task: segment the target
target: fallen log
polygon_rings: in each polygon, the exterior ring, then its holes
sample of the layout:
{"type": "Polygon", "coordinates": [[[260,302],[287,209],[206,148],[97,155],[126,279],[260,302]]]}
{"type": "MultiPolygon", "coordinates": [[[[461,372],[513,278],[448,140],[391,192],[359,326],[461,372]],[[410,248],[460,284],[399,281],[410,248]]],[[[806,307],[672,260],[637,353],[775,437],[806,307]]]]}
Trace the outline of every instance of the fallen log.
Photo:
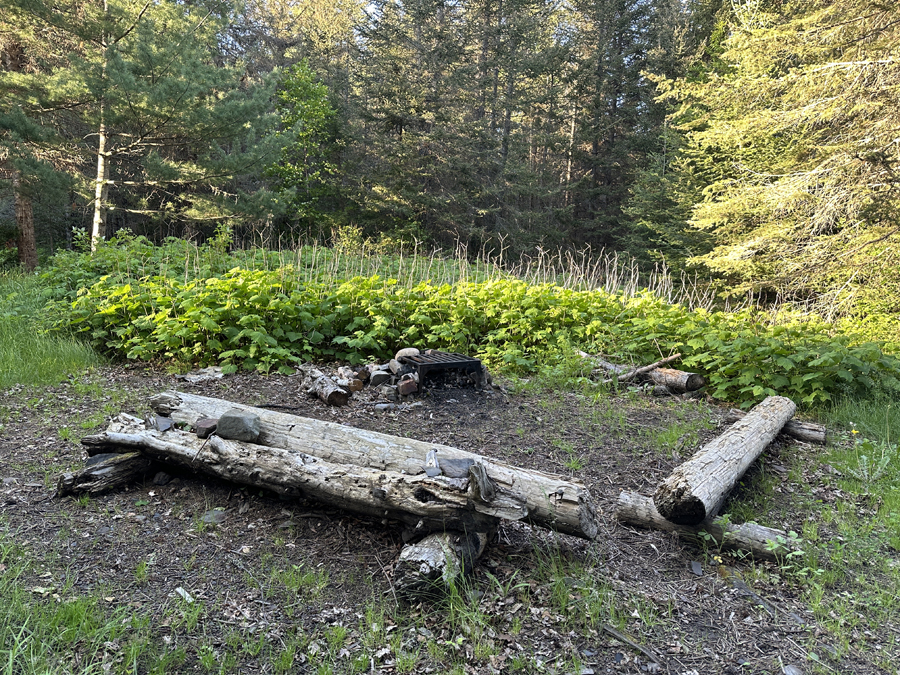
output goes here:
{"type": "Polygon", "coordinates": [[[698,390],[707,384],[705,380],[700,374],[667,368],[657,368],[645,374],[648,379],[657,386],[664,386],[677,393],[684,393],[698,390]]]}
{"type": "Polygon", "coordinates": [[[603,381],[609,383],[616,381],[622,383],[628,382],[640,376],[644,375],[681,357],[681,353],[678,353],[660,360],[652,364],[636,368],[630,368],[623,366],[618,366],[599,359],[598,364],[602,369],[607,370],[609,366],[615,366],[615,369],[609,369],[618,376],[603,381]]]}
{"type": "Polygon", "coordinates": [[[136,427],[127,433],[108,431],[82,439],[82,444],[107,449],[127,449],[143,456],[237,483],[270,490],[288,497],[306,497],[369,517],[396,520],[412,526],[423,535],[435,531],[490,532],[497,528],[499,518],[520,519],[526,513],[520,504],[495,494],[491,501],[486,501],[476,480],[443,476],[411,475],[356,466],[336,464],[304,453],[212,436],[203,441],[191,433],[175,429],[164,432],[136,427]]]}
{"type": "Polygon", "coordinates": [[[663,517],[656,508],[651,498],[633,492],[623,491],[618,498],[616,516],[620,522],[638,527],[679,533],[693,541],[701,543],[708,537],[712,538],[716,545],[723,548],[749,551],[755,558],[765,560],[775,560],[792,552],[787,546],[789,540],[785,531],[780,529],[764,527],[753,523],[743,524],[729,523],[721,518],[716,518],[693,526],[676,524],[663,517]]]}
{"type": "Polygon", "coordinates": [[[350,393],[337,385],[332,379],[310,364],[304,364],[297,368],[303,375],[301,387],[308,395],[314,395],[327,404],[333,406],[341,406],[346,405],[350,397],[350,393]]]}
{"type": "MultiPolygon", "coordinates": [[[[825,426],[813,423],[800,421],[791,419],[782,428],[781,433],[801,441],[824,445],[827,439],[827,431],[825,426]]],[[[732,409],[728,411],[725,419],[725,423],[732,424],[744,418],[747,413],[737,409],[732,409]]]]}
{"type": "Polygon", "coordinates": [[[751,410],[746,416],[675,469],[672,474],[659,485],[653,496],[654,504],[661,515],[672,522],[683,525],[696,525],[716,515],[735,484],[795,412],[796,405],[788,398],[773,396],[766,399],[751,410]]]}
{"type": "Polygon", "coordinates": [[[191,425],[201,418],[217,418],[227,410],[235,408],[251,412],[261,419],[261,430],[257,444],[309,455],[334,464],[418,477],[428,472],[449,477],[472,477],[472,482],[489,503],[506,504],[504,518],[524,520],[533,524],[593,540],[598,530],[596,510],[590,493],[581,482],[550,474],[517,467],[449,446],[419,441],[229,402],[185,393],[166,392],[150,398],[151,405],[157,413],[171,416],[176,422],[191,425]],[[433,452],[434,466],[426,466],[429,454],[433,452]]]}
{"type": "Polygon", "coordinates": [[[434,532],[417,543],[405,545],[394,567],[393,582],[396,591],[403,595],[425,595],[431,593],[441,594],[447,592],[462,576],[471,572],[485,548],[491,533],[434,532]]]}
{"type": "Polygon", "coordinates": [[[76,472],[66,472],[60,476],[57,486],[57,497],[76,496],[84,494],[95,496],[114,489],[122,487],[145,476],[155,464],[151,459],[138,452],[130,452],[109,457],[100,462],[88,466],[76,472]]]}

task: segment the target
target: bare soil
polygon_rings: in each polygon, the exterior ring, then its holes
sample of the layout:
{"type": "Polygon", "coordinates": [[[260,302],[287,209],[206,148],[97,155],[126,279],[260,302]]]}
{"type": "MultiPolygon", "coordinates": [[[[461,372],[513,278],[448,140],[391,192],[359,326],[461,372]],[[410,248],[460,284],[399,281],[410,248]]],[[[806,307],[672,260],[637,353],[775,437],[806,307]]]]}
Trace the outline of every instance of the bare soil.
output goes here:
{"type": "MultiPolygon", "coordinates": [[[[654,398],[632,393],[611,398],[549,391],[486,394],[469,387],[435,387],[400,411],[375,411],[373,394],[364,389],[346,407],[332,408],[299,392],[299,377],[241,374],[193,386],[158,370],[111,365],[80,379],[42,390],[16,389],[0,393],[0,509],[8,537],[28,550],[36,564],[24,583],[71,596],[92,595],[150,618],[150,634],[165,649],[184,648],[182,660],[168,672],[201,672],[200,646],[211,647],[221,672],[310,672],[456,672],[711,673],[755,673],[808,672],[812,651],[836,673],[876,673],[871,649],[897,649],[889,628],[830,660],[829,636],[799,599],[799,584],[785,579],[775,565],[734,559],[665,533],[637,530],[615,522],[614,503],[623,489],[649,494],[674,466],[717,433],[725,411],[704,401],[654,398]],[[55,499],[55,483],[61,472],[82,466],[86,457],[77,441],[119,412],[147,415],[147,396],[172,388],[249,404],[289,407],[285,412],[451,445],[523,466],[578,477],[586,483],[600,507],[604,531],[593,543],[512,523],[505,524],[470,580],[466,600],[481,619],[461,619],[440,600],[407,603],[392,596],[391,569],[403,543],[397,524],[372,522],[306,501],[285,501],[271,494],[180,472],[164,485],[148,481],[92,500],[55,499]],[[610,608],[598,621],[588,619],[585,575],[609,590],[610,608]],[[317,572],[325,588],[287,588],[278,574],[293,570],[317,572]],[[174,620],[184,611],[185,593],[204,607],[195,626],[174,620]],[[224,512],[221,524],[205,524],[202,517],[215,508],[224,512]],[[334,625],[347,628],[344,639],[328,642],[334,625]],[[290,643],[297,647],[286,664],[276,658],[290,643]],[[372,626],[376,607],[384,607],[384,625],[372,626]],[[371,644],[372,635],[384,636],[385,646],[371,644]],[[626,642],[604,628],[618,627],[626,642]]],[[[816,482],[818,448],[775,443],[754,470],[784,476],[784,466],[799,462],[809,467],[808,481],[816,482]]],[[[791,511],[792,487],[787,483],[766,496],[764,525],[799,530],[791,511]]],[[[754,499],[752,473],[734,499],[754,499]]]]}

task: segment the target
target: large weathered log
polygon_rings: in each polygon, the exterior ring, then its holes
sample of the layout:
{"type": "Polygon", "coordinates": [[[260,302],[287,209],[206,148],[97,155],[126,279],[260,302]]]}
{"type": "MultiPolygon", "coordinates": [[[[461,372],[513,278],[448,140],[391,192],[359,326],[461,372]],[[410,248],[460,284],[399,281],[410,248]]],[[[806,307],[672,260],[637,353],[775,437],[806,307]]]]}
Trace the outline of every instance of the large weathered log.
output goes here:
{"type": "Polygon", "coordinates": [[[241,484],[264,488],[289,497],[303,496],[367,516],[404,522],[423,534],[448,529],[466,532],[490,532],[496,528],[498,518],[520,519],[527,511],[517,502],[496,494],[487,502],[475,480],[423,474],[411,475],[363,467],[337,464],[303,453],[212,436],[204,442],[193,434],[175,429],[163,432],[153,429],[134,428],[131,433],[107,432],[81,439],[85,445],[110,449],[129,449],[152,458],[241,484]]]}
{"type": "MultiPolygon", "coordinates": [[[[489,484],[482,485],[498,504],[516,505],[503,518],[522,519],[540,526],[591,539],[596,536],[598,528],[596,510],[589,491],[581,482],[550,474],[516,467],[453,447],[414,440],[273,411],[185,393],[166,392],[151,398],[151,405],[160,414],[170,415],[174,420],[192,425],[200,418],[216,418],[229,409],[235,408],[252,412],[261,418],[260,444],[310,455],[332,463],[418,477],[425,473],[427,457],[432,451],[443,476],[469,475],[469,466],[482,467],[489,484]]],[[[484,484],[481,471],[476,477],[484,484]]]]}
{"type": "Polygon", "coordinates": [[[86,494],[94,496],[113,489],[122,487],[135,480],[143,478],[153,466],[152,460],[138,452],[130,452],[112,457],[86,467],[80,471],[63,473],[58,480],[57,491],[57,497],[71,496],[86,494]]]}
{"type": "MultiPolygon", "coordinates": [[[[825,445],[827,438],[827,431],[825,426],[813,423],[800,421],[791,419],[782,428],[781,433],[801,441],[825,445]]],[[[730,409],[726,415],[725,422],[731,424],[745,417],[746,412],[736,409],[730,409]]]]}
{"type": "Polygon", "coordinates": [[[696,373],[687,372],[675,369],[663,368],[657,368],[645,374],[647,378],[656,385],[666,386],[671,390],[678,393],[683,393],[700,390],[707,383],[702,376],[696,373]]]}
{"type": "Polygon", "coordinates": [[[718,518],[693,526],[675,524],[660,515],[651,498],[633,492],[623,491],[620,495],[617,503],[616,516],[619,521],[633,526],[666,531],[676,531],[694,541],[701,542],[708,536],[712,537],[716,545],[724,548],[750,551],[757,559],[774,560],[791,552],[787,547],[789,540],[784,530],[764,527],[753,523],[745,524],[733,524],[718,518]]]}
{"type": "Polygon", "coordinates": [[[755,407],[743,418],[673,471],[671,475],[659,485],[653,497],[656,508],[663,517],[677,524],[696,525],[716,515],[731,490],[750,465],[763,451],[794,413],[796,406],[789,398],[769,397],[755,407]]]}
{"type": "Polygon", "coordinates": [[[304,376],[300,387],[310,395],[314,395],[327,404],[334,406],[344,406],[350,398],[350,393],[340,387],[332,380],[319,370],[310,364],[300,365],[298,369],[304,376]]]}
{"type": "Polygon", "coordinates": [[[396,591],[405,595],[419,595],[445,592],[464,575],[472,571],[476,562],[483,552],[491,533],[435,532],[416,543],[406,545],[401,551],[399,558],[394,567],[393,581],[396,591]]]}

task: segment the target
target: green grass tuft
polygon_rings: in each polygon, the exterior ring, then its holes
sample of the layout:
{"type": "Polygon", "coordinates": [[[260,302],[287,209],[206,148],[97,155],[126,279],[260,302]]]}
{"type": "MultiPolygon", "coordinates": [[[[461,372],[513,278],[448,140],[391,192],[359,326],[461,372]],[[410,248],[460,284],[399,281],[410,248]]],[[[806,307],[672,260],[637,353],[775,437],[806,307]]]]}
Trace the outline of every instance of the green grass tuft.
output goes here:
{"type": "Polygon", "coordinates": [[[0,388],[7,388],[19,384],[30,386],[59,383],[69,375],[99,364],[102,358],[88,345],[65,335],[45,333],[41,325],[45,299],[42,293],[46,285],[36,277],[13,273],[0,275],[0,388]]]}

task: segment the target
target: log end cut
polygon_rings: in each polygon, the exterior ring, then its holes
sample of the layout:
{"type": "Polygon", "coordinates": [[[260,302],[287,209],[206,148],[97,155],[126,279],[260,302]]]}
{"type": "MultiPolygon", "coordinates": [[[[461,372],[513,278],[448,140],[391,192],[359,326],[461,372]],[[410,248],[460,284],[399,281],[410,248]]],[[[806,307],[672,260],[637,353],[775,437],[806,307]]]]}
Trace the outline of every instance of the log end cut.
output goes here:
{"type": "Polygon", "coordinates": [[[669,521],[676,524],[691,526],[701,524],[707,517],[706,507],[702,499],[690,494],[690,488],[677,489],[674,490],[664,482],[656,491],[653,497],[653,501],[659,514],[669,521]]]}

